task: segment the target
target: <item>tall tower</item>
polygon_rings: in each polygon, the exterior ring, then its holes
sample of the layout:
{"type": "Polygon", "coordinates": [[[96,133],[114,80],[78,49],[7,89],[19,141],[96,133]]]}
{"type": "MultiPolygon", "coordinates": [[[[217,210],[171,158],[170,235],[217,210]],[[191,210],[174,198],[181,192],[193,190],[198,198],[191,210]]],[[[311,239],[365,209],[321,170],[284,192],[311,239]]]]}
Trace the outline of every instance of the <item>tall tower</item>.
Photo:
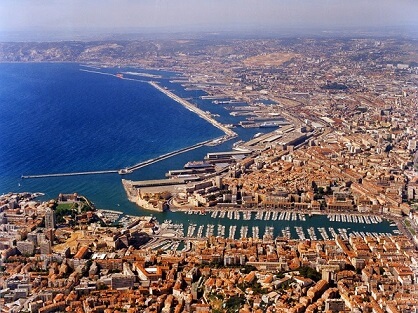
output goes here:
{"type": "Polygon", "coordinates": [[[56,218],[54,210],[50,209],[52,208],[47,208],[45,215],[45,228],[50,229],[54,229],[56,226],[56,218]]]}

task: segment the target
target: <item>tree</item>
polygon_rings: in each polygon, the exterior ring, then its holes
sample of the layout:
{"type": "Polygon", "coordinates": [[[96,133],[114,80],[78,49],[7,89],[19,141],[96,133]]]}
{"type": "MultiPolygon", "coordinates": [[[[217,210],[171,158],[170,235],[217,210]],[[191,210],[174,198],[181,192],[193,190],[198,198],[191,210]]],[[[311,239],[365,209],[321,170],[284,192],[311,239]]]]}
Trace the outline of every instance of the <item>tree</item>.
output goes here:
{"type": "Polygon", "coordinates": [[[227,312],[235,312],[239,310],[245,302],[245,298],[242,296],[232,296],[234,297],[230,297],[225,303],[224,306],[227,312]]]}
{"type": "Polygon", "coordinates": [[[245,274],[249,274],[252,271],[258,270],[257,269],[255,266],[251,265],[245,265],[243,269],[242,267],[241,271],[240,269],[241,273],[245,274]]]}
{"type": "Polygon", "coordinates": [[[322,275],[314,269],[309,267],[300,267],[299,270],[300,275],[306,278],[309,278],[315,281],[315,282],[319,281],[322,277],[322,275]]]}

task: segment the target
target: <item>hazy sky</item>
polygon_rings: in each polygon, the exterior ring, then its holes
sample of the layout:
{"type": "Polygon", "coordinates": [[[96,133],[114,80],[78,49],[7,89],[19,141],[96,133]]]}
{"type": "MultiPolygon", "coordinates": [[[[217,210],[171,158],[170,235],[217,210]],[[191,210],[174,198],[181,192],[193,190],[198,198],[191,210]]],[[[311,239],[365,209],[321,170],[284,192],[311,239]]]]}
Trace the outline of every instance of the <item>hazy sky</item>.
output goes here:
{"type": "Polygon", "coordinates": [[[219,30],[260,29],[285,27],[292,28],[309,28],[313,27],[328,28],[340,27],[401,26],[418,29],[418,0],[0,0],[0,31],[25,31],[42,30],[46,31],[55,30],[61,31],[100,30],[106,31],[119,28],[162,28],[174,30],[219,30]]]}

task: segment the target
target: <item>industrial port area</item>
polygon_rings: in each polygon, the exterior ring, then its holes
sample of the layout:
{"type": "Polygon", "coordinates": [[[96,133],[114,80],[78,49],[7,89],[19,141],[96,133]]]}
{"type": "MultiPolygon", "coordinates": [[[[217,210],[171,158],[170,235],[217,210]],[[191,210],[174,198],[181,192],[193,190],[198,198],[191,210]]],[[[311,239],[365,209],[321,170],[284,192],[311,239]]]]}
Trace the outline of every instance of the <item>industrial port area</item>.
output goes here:
{"type": "MultiPolygon", "coordinates": [[[[79,175],[118,174],[128,198],[147,214],[140,216],[127,215],[120,211],[97,209],[87,198],[74,194],[61,194],[55,200],[39,201],[34,193],[11,193],[0,196],[0,312],[147,312],[209,312],[270,313],[335,312],[412,313],[418,311],[418,44],[414,40],[383,38],[311,38],[234,40],[183,42],[181,46],[169,40],[153,43],[151,50],[130,60],[125,53],[126,43],[111,47],[121,50],[103,59],[96,55],[81,54],[73,59],[93,67],[93,60],[100,60],[96,71],[114,69],[111,79],[142,80],[137,83],[147,83],[223,132],[221,136],[170,152],[125,168],[106,171],[24,175],[25,179],[79,175]],[[202,147],[209,149],[201,160],[184,160],[184,168],[171,168],[162,178],[150,180],[130,180],[129,175],[141,168],[202,147]],[[159,75],[148,73],[146,69],[165,70],[178,73],[169,84],[180,84],[183,90],[205,92],[197,97],[183,98],[161,83],[159,75]],[[121,72],[120,67],[133,65],[139,69],[121,72]]],[[[42,51],[35,43],[31,56],[38,58],[42,51]]]]}

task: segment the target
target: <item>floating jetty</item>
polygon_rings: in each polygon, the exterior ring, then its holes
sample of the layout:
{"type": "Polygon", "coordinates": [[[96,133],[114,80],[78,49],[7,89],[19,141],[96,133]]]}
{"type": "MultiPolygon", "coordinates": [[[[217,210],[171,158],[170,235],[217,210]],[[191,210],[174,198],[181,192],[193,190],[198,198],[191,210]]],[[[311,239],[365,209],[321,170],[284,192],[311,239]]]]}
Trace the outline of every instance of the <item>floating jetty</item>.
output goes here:
{"type": "MultiPolygon", "coordinates": [[[[307,218],[308,212],[281,210],[273,210],[269,209],[263,210],[248,210],[226,209],[206,208],[206,211],[189,209],[183,213],[188,214],[208,215],[205,224],[202,230],[204,234],[214,234],[212,221],[216,220],[217,226],[217,236],[236,239],[249,238],[260,240],[271,240],[280,236],[290,239],[309,240],[313,241],[324,240],[332,240],[339,238],[346,240],[354,236],[372,236],[377,238],[379,236],[391,236],[400,234],[399,230],[391,229],[390,232],[364,232],[356,231],[356,229],[363,229],[372,230],[376,224],[382,223],[385,220],[379,216],[367,215],[348,213],[335,213],[321,214],[328,220],[327,227],[320,225],[313,226],[307,218]],[[342,224],[332,227],[333,223],[338,221],[342,224]],[[360,224],[370,224],[371,228],[360,224]],[[345,225],[350,223],[359,225],[345,225]],[[226,226],[224,225],[222,220],[225,220],[226,226]],[[276,225],[275,221],[280,221],[276,225]],[[261,227],[265,228],[263,232],[261,227]]],[[[312,212],[312,215],[322,215],[318,212],[312,212]]],[[[190,237],[201,238],[196,234],[190,237]]],[[[394,228],[397,224],[391,224],[394,228]]]]}
{"type": "MultiPolygon", "coordinates": [[[[192,240],[204,240],[212,236],[218,236],[232,239],[238,239],[251,238],[254,240],[259,240],[270,241],[278,238],[297,239],[301,240],[320,241],[334,240],[339,237],[344,240],[348,240],[352,237],[363,237],[368,236],[377,238],[383,236],[393,236],[401,233],[397,230],[391,230],[391,232],[380,232],[372,231],[368,228],[369,232],[363,231],[357,231],[344,225],[338,227],[312,226],[306,218],[305,214],[300,212],[268,210],[262,211],[246,210],[242,211],[234,210],[219,210],[215,209],[211,211],[194,210],[192,209],[184,212],[185,214],[206,215],[210,218],[203,223],[194,224],[189,222],[185,237],[177,237],[174,239],[183,241],[192,240]],[[268,222],[279,220],[282,213],[282,220],[292,222],[292,226],[281,223],[276,224],[268,222]],[[254,225],[252,221],[257,219],[268,223],[254,225]],[[297,220],[307,222],[306,224],[298,225],[297,220]],[[224,226],[222,219],[228,220],[224,226]],[[216,225],[210,221],[216,219],[216,225]]],[[[345,215],[346,223],[350,223],[355,215],[357,217],[361,215],[348,214],[340,213],[330,213],[340,217],[340,222],[342,219],[342,215],[345,215]]],[[[371,224],[378,224],[371,221],[375,220],[378,222],[383,218],[369,215],[368,218],[371,224]]],[[[168,244],[162,243],[163,246],[168,244]]],[[[181,234],[183,236],[183,230],[181,234]]]]}

